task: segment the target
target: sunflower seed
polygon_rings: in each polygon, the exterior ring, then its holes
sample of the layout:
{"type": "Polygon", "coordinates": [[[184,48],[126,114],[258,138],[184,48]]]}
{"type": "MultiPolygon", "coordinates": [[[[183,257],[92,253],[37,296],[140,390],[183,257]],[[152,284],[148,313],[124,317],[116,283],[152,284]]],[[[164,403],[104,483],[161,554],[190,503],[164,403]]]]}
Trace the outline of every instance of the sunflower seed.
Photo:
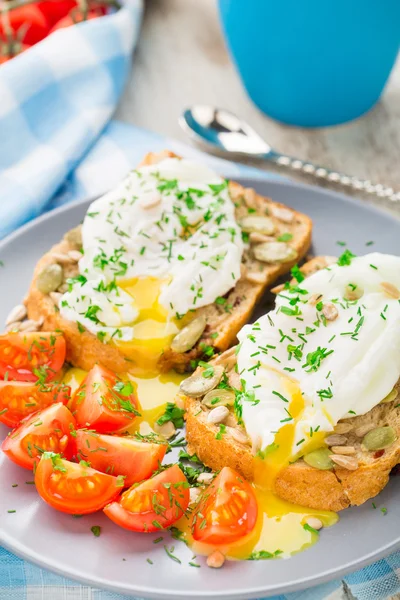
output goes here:
{"type": "Polygon", "coordinates": [[[233,439],[238,442],[244,444],[248,444],[249,440],[248,436],[242,431],[233,427],[228,427],[227,429],[227,433],[232,436],[233,439]]]}
{"type": "Polygon", "coordinates": [[[190,504],[192,504],[196,503],[199,498],[199,497],[201,494],[201,490],[197,487],[192,487],[189,489],[190,499],[190,504]]]}
{"type": "Polygon", "coordinates": [[[357,437],[363,437],[370,431],[374,429],[375,429],[375,425],[372,423],[370,423],[357,427],[354,432],[357,437]]]}
{"type": "Polygon", "coordinates": [[[197,480],[198,483],[204,483],[202,484],[208,485],[212,482],[214,478],[214,474],[212,473],[202,473],[198,475],[197,480]]]}
{"type": "Polygon", "coordinates": [[[348,284],[345,289],[344,296],[343,296],[345,300],[350,301],[354,301],[358,300],[364,295],[364,291],[362,287],[361,286],[357,286],[353,284],[348,284]]]}
{"type": "Polygon", "coordinates": [[[69,243],[74,245],[78,247],[82,247],[82,226],[80,225],[68,231],[64,236],[64,240],[65,238],[69,243]]]}
{"type": "Polygon", "coordinates": [[[353,425],[350,423],[343,423],[339,422],[335,427],[335,434],[345,434],[349,432],[353,429],[353,425]]]}
{"type": "Polygon", "coordinates": [[[323,528],[323,524],[321,520],[315,517],[309,516],[311,517],[306,518],[306,521],[305,521],[309,526],[318,531],[323,528]]]}
{"type": "Polygon", "coordinates": [[[257,272],[258,271],[254,271],[252,272],[247,272],[246,276],[246,280],[252,283],[259,284],[263,284],[266,282],[267,278],[267,273],[261,271],[257,272]]]}
{"type": "Polygon", "coordinates": [[[334,463],[340,467],[344,468],[348,470],[356,470],[358,467],[358,462],[356,458],[354,457],[339,455],[335,454],[331,454],[329,457],[334,463]]]}
{"type": "Polygon", "coordinates": [[[68,256],[72,259],[73,262],[79,262],[79,261],[82,257],[83,256],[82,253],[76,250],[71,250],[68,252],[68,256]]]}
{"type": "Polygon", "coordinates": [[[338,311],[335,305],[331,303],[327,303],[325,304],[324,304],[322,309],[322,313],[328,321],[334,321],[338,316],[338,311]]]}
{"type": "Polygon", "coordinates": [[[66,254],[61,253],[57,252],[52,252],[51,256],[55,262],[61,265],[65,265],[74,263],[75,261],[71,257],[66,254]]]}
{"type": "Polygon", "coordinates": [[[216,357],[213,361],[213,365],[222,365],[226,370],[230,370],[235,366],[236,362],[236,355],[237,347],[235,346],[224,352],[216,357]]]}
{"type": "Polygon", "coordinates": [[[18,304],[11,310],[6,320],[5,324],[8,325],[18,321],[21,321],[26,318],[27,314],[27,310],[25,306],[22,304],[18,304]]]}
{"type": "Polygon", "coordinates": [[[14,332],[19,331],[21,325],[21,321],[16,321],[7,325],[6,329],[6,332],[14,332]]]}
{"type": "Polygon", "coordinates": [[[62,294],[58,292],[50,292],[49,295],[55,306],[59,306],[60,301],[63,295],[64,294],[62,294]]]}
{"type": "Polygon", "coordinates": [[[279,207],[277,206],[270,206],[270,210],[273,216],[279,220],[286,223],[292,223],[294,219],[294,213],[288,209],[279,207]]]}
{"type": "Polygon", "coordinates": [[[396,299],[400,299],[400,292],[398,288],[389,282],[382,282],[380,285],[386,295],[392,298],[396,299]]]}
{"type": "Polygon", "coordinates": [[[341,446],[346,445],[348,440],[345,436],[337,434],[333,434],[328,436],[325,438],[325,443],[329,446],[341,446]]]}
{"type": "Polygon", "coordinates": [[[62,294],[63,294],[69,291],[69,285],[65,282],[58,287],[56,291],[62,294]]]}
{"type": "Polygon", "coordinates": [[[227,417],[229,414],[229,409],[225,406],[217,406],[217,407],[211,410],[208,414],[207,418],[207,422],[213,424],[218,424],[224,422],[227,417]]]}
{"type": "Polygon", "coordinates": [[[211,568],[221,568],[223,565],[225,561],[225,557],[220,550],[216,550],[210,554],[207,558],[207,566],[211,568]]]}
{"type": "Polygon", "coordinates": [[[249,236],[249,239],[250,243],[260,243],[264,242],[273,241],[274,238],[261,233],[255,232],[251,232],[249,236]]]}
{"type": "Polygon", "coordinates": [[[344,455],[352,455],[356,453],[356,450],[354,446],[333,446],[329,449],[335,454],[344,455]]]}
{"type": "Polygon", "coordinates": [[[174,424],[170,421],[160,425],[159,425],[155,422],[154,429],[154,430],[165,438],[168,439],[175,435],[176,431],[174,424]]]}

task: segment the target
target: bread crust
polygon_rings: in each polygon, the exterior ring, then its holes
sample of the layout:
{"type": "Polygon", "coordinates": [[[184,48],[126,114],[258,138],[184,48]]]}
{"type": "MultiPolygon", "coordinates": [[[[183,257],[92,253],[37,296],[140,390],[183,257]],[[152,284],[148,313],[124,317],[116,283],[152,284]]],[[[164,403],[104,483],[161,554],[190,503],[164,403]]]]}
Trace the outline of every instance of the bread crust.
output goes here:
{"type": "MultiPolygon", "coordinates": [[[[319,470],[308,465],[301,459],[283,469],[278,475],[274,483],[274,492],[282,499],[292,503],[319,510],[329,510],[337,512],[351,506],[357,506],[376,496],[388,483],[390,471],[400,462],[400,416],[398,400],[388,403],[381,403],[366,414],[342,421],[353,428],[346,434],[349,446],[355,446],[359,467],[353,471],[337,467],[331,470],[319,470]],[[361,446],[362,438],[357,436],[355,431],[369,426],[374,427],[390,426],[395,430],[397,439],[389,448],[375,452],[368,452],[361,446]]],[[[239,443],[232,435],[233,430],[245,432],[239,425],[231,412],[226,422],[226,433],[219,439],[215,438],[220,427],[207,422],[208,409],[197,399],[190,398],[181,394],[179,400],[186,404],[186,435],[190,451],[196,454],[202,462],[214,470],[219,470],[226,466],[234,468],[248,480],[253,481],[255,463],[250,441],[239,443]]],[[[317,257],[305,264],[301,269],[306,276],[330,264],[331,258],[317,257]]],[[[218,359],[223,365],[224,359],[223,353],[218,359]]],[[[228,379],[232,372],[228,370],[228,379]]]]}
{"type": "MultiPolygon", "coordinates": [[[[230,181],[229,190],[236,207],[236,215],[239,220],[250,211],[265,215],[268,210],[276,228],[276,236],[288,231],[293,236],[289,244],[297,253],[297,258],[291,262],[279,264],[269,264],[256,261],[252,253],[251,247],[245,251],[243,263],[243,275],[234,288],[225,295],[226,301],[224,306],[213,304],[199,309],[196,314],[205,316],[207,325],[202,337],[193,349],[184,353],[177,353],[167,348],[160,358],[159,367],[164,372],[173,368],[181,373],[190,369],[191,360],[204,356],[204,348],[212,346],[217,352],[224,351],[235,342],[237,333],[248,320],[257,302],[264,291],[281,275],[289,271],[293,264],[302,259],[308,251],[311,241],[312,222],[307,216],[287,208],[281,204],[275,203],[236,183],[230,181]],[[257,283],[248,280],[249,273],[258,273],[264,281],[257,283]],[[226,307],[232,307],[228,313],[226,307]],[[218,333],[216,339],[212,334],[218,333]]],[[[67,341],[67,359],[72,365],[88,370],[97,362],[118,373],[129,371],[129,363],[120,350],[111,344],[104,344],[88,331],[80,333],[76,324],[61,318],[49,296],[42,294],[37,288],[36,283],[37,277],[43,267],[54,262],[54,253],[64,253],[77,248],[64,239],[41,258],[35,269],[33,278],[26,300],[29,319],[44,319],[42,330],[62,330],[67,341]]],[[[140,166],[155,164],[168,157],[177,157],[174,153],[167,150],[159,153],[148,153],[140,166]]],[[[64,267],[64,275],[70,277],[77,274],[77,266],[64,267]]]]}

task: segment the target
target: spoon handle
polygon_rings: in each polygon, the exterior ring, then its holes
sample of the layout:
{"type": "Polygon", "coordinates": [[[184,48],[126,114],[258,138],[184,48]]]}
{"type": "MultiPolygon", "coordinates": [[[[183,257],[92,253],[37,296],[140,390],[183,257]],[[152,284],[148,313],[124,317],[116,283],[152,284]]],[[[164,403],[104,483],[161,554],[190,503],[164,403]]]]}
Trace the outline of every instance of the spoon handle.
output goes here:
{"type": "Polygon", "coordinates": [[[351,188],[354,190],[363,191],[370,194],[374,194],[381,198],[385,198],[393,202],[400,201],[400,192],[396,192],[390,187],[385,186],[381,184],[375,184],[368,180],[364,180],[354,177],[320,166],[314,164],[310,162],[273,152],[266,155],[267,159],[281,166],[300,172],[331,182],[337,183],[343,186],[351,188]]]}

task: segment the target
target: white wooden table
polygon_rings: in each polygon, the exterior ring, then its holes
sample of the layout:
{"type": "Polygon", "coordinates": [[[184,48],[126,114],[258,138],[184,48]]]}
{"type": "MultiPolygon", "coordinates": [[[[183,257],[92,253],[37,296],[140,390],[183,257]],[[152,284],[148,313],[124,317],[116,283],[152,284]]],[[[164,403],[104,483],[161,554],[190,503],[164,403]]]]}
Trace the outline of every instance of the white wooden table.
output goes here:
{"type": "MultiPolygon", "coordinates": [[[[274,147],[281,151],[372,181],[389,185],[400,192],[400,58],[381,101],[372,111],[357,121],[338,127],[309,130],[282,125],[266,117],[252,104],[243,88],[226,49],[219,24],[215,0],[145,0],[146,7],[141,38],[136,54],[131,78],[117,114],[118,118],[183,141],[189,141],[178,125],[177,119],[183,108],[194,103],[206,103],[229,109],[247,120],[274,147]]],[[[290,173],[291,177],[303,180],[303,176],[290,173]]]]}
{"type": "MultiPolygon", "coordinates": [[[[197,103],[205,103],[229,109],[248,121],[272,146],[285,153],[315,162],[363,178],[388,185],[400,191],[400,58],[382,99],[372,111],[357,121],[339,127],[310,130],[285,126],[266,117],[251,103],[244,90],[226,49],[219,24],[215,0],[147,0],[141,39],[136,54],[131,78],[117,113],[117,118],[183,141],[189,141],[176,122],[184,107],[197,103]]],[[[331,596],[329,600],[349,599],[349,594],[344,590],[331,596]]],[[[289,174],[299,179],[304,179],[301,175],[289,174]]]]}

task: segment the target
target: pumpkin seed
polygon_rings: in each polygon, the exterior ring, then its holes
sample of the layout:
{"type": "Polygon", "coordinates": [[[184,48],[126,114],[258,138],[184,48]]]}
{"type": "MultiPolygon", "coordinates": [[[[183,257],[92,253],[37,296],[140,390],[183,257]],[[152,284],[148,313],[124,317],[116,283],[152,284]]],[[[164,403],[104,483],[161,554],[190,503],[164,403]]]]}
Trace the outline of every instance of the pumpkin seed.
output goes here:
{"type": "Polygon", "coordinates": [[[80,225],[68,231],[64,236],[64,240],[65,238],[69,243],[74,245],[78,247],[82,247],[83,243],[82,236],[82,226],[80,225]]]}
{"type": "Polygon", "coordinates": [[[397,389],[393,389],[380,403],[388,403],[392,402],[396,399],[398,395],[398,391],[397,389]]]}
{"type": "Polygon", "coordinates": [[[400,292],[398,288],[389,282],[382,282],[380,285],[386,295],[392,298],[396,299],[400,299],[400,292]]]}
{"type": "Polygon", "coordinates": [[[321,520],[316,517],[315,517],[309,516],[311,517],[307,517],[305,521],[309,526],[318,531],[323,528],[323,524],[321,520]]]}
{"type": "Polygon", "coordinates": [[[379,427],[375,428],[367,433],[364,437],[362,441],[362,445],[369,451],[374,451],[384,449],[388,447],[394,443],[397,438],[395,430],[389,426],[379,427]]]}
{"type": "Polygon", "coordinates": [[[204,397],[202,401],[206,406],[210,408],[214,408],[218,406],[233,406],[235,398],[235,394],[234,391],[225,389],[213,389],[207,393],[204,397]]]}
{"type": "Polygon", "coordinates": [[[262,262],[271,263],[284,263],[294,261],[297,257],[297,251],[284,242],[265,242],[254,247],[254,254],[256,259],[262,262]]]}
{"type": "Polygon", "coordinates": [[[58,287],[62,284],[63,280],[63,270],[60,264],[49,264],[44,267],[38,275],[37,278],[36,285],[39,291],[44,294],[48,294],[51,292],[56,291],[58,287]]]}
{"type": "Polygon", "coordinates": [[[362,287],[357,285],[356,287],[354,284],[350,284],[346,286],[344,294],[344,299],[350,301],[354,301],[358,300],[364,295],[364,291],[362,287]]]}
{"type": "Polygon", "coordinates": [[[11,310],[5,322],[6,325],[9,325],[17,321],[21,321],[26,318],[27,314],[27,310],[25,306],[22,304],[18,304],[11,310]]]}
{"type": "Polygon", "coordinates": [[[251,215],[244,218],[240,221],[240,226],[244,232],[251,233],[257,233],[267,235],[272,235],[275,231],[275,225],[272,219],[268,217],[264,216],[255,215],[251,215]]]}
{"type": "Polygon", "coordinates": [[[356,458],[355,457],[332,454],[329,457],[333,462],[339,466],[348,470],[356,470],[358,467],[358,462],[356,458]]]}
{"type": "Polygon", "coordinates": [[[203,372],[195,373],[180,383],[180,388],[181,392],[188,396],[195,398],[201,397],[218,385],[224,371],[223,367],[219,366],[215,366],[213,375],[210,377],[204,377],[203,372]]]}
{"type": "Polygon", "coordinates": [[[191,321],[188,325],[181,329],[177,335],[174,338],[171,344],[171,349],[175,352],[179,353],[183,353],[193,348],[193,347],[200,338],[204,331],[206,326],[206,320],[204,316],[199,316],[191,321]]]}
{"type": "Polygon", "coordinates": [[[327,448],[321,448],[306,454],[303,458],[308,465],[320,470],[328,470],[332,469],[334,465],[330,457],[331,451],[327,448]]]}
{"type": "Polygon", "coordinates": [[[342,446],[347,444],[347,439],[345,436],[337,434],[333,434],[328,436],[327,436],[324,441],[329,446],[342,446]]]}
{"type": "Polygon", "coordinates": [[[227,417],[229,414],[229,409],[225,406],[219,406],[217,407],[212,409],[208,414],[207,418],[207,422],[213,424],[218,424],[224,422],[227,417]]]}

